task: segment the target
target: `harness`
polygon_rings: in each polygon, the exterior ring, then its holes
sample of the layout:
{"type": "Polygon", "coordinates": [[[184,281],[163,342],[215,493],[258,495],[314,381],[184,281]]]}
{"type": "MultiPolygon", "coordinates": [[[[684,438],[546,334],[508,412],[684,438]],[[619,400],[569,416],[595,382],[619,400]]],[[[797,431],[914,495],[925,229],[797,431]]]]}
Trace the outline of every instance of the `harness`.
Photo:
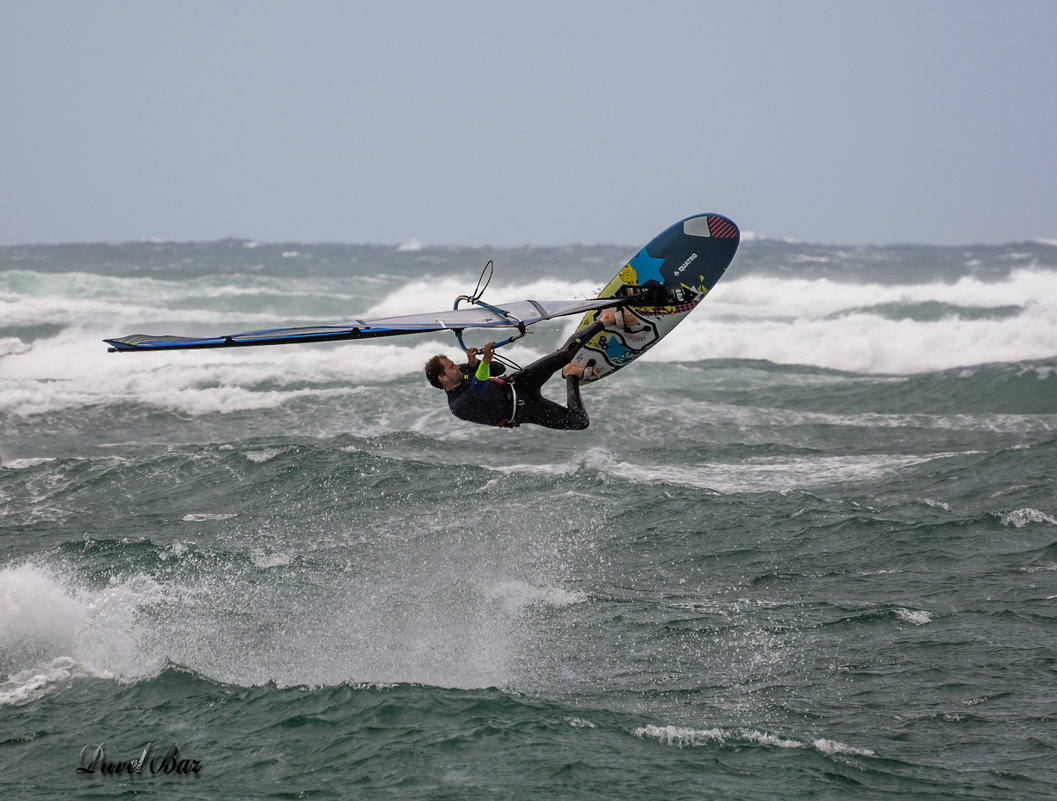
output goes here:
{"type": "Polygon", "coordinates": [[[506,378],[491,378],[490,380],[509,387],[511,395],[511,413],[509,417],[503,419],[496,423],[496,427],[509,428],[513,429],[521,425],[517,418],[518,412],[524,405],[524,401],[518,399],[515,384],[515,377],[511,376],[506,378]]]}

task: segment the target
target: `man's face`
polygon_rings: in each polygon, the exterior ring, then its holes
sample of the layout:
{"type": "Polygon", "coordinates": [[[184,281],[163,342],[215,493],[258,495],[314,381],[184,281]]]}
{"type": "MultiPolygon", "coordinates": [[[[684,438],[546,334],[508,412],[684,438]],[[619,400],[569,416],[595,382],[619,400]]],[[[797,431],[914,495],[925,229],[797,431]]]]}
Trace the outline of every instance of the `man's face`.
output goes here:
{"type": "Polygon", "coordinates": [[[440,360],[443,370],[438,379],[444,390],[449,390],[459,385],[462,380],[462,373],[458,366],[449,359],[444,358],[440,360]]]}

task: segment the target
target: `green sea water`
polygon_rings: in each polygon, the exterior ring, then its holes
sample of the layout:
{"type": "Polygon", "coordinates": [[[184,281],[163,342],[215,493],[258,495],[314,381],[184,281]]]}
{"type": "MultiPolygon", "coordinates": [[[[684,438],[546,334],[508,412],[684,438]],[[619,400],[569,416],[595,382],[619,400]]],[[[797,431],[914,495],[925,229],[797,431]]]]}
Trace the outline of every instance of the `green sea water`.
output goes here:
{"type": "MultiPolygon", "coordinates": [[[[604,246],[502,250],[220,242],[0,247],[0,790],[4,798],[274,798],[1055,799],[1057,783],[1057,247],[1045,242],[959,248],[845,248],[749,238],[716,289],[675,333],[632,367],[583,390],[593,424],[584,432],[485,429],[456,421],[420,372],[429,355],[456,349],[446,338],[166,354],[107,354],[101,338],[132,333],[206,334],[442,308],[473,286],[484,260],[497,259],[491,299],[591,297],[635,249],[604,246]]],[[[523,364],[558,344],[569,326],[550,325],[507,351],[523,364]]]]}

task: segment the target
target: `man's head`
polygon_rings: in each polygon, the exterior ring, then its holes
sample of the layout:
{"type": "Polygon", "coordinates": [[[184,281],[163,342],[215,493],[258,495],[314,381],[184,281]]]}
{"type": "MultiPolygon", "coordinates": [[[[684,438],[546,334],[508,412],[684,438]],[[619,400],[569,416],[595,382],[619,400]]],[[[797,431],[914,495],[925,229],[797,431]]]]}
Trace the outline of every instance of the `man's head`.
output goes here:
{"type": "Polygon", "coordinates": [[[461,369],[443,354],[432,357],[426,364],[425,369],[426,378],[431,385],[446,391],[454,388],[460,384],[463,378],[461,369]]]}

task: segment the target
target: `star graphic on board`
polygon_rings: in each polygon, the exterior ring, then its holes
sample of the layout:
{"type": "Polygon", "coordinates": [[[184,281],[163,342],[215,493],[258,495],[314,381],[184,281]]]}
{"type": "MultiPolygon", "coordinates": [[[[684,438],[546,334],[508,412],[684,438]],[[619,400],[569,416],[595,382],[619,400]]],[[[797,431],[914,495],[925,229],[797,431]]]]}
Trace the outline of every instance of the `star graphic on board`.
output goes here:
{"type": "Polygon", "coordinates": [[[664,280],[660,272],[660,268],[663,264],[665,259],[655,258],[649,255],[644,247],[628,264],[635,269],[637,276],[639,286],[645,285],[648,281],[653,280],[663,284],[664,280]]]}

